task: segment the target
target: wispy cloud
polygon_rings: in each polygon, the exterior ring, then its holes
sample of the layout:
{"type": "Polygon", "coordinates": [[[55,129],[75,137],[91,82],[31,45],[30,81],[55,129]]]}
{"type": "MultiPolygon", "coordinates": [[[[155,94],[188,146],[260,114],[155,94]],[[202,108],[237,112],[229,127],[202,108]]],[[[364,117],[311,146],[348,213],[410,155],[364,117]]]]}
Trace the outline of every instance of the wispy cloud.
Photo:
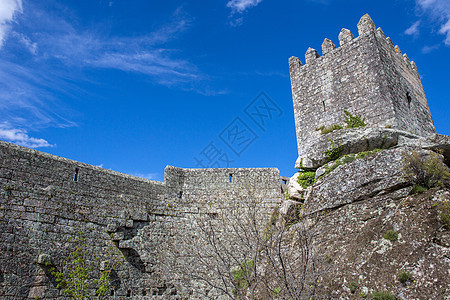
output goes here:
{"type": "Polygon", "coordinates": [[[23,129],[19,129],[10,127],[8,123],[0,123],[0,139],[17,144],[23,146],[31,148],[47,147],[51,147],[54,145],[49,144],[45,139],[39,138],[30,137],[27,131],[23,129]]]}
{"type": "Polygon", "coordinates": [[[180,50],[165,47],[167,43],[172,41],[191,26],[192,19],[181,7],[175,10],[168,20],[157,29],[144,36],[109,36],[94,30],[81,30],[70,23],[60,15],[44,10],[35,4],[28,3],[22,8],[22,1],[0,0],[0,34],[5,32],[4,24],[12,24],[9,29],[10,38],[4,44],[1,50],[3,54],[0,59],[0,123],[7,122],[14,128],[36,129],[42,127],[58,127],[77,126],[71,118],[75,114],[69,107],[67,99],[75,99],[86,94],[77,84],[80,80],[89,81],[89,77],[83,75],[86,71],[94,69],[114,69],[129,73],[143,74],[153,83],[204,93],[201,82],[207,79],[189,59],[183,58],[180,50]],[[14,18],[16,12],[23,12],[19,17],[14,18]]]}
{"type": "Polygon", "coordinates": [[[232,12],[242,13],[248,9],[252,7],[256,6],[263,0],[231,0],[227,3],[227,7],[231,8],[232,10],[232,12]]]}
{"type": "Polygon", "coordinates": [[[421,22],[420,20],[414,23],[408,28],[406,29],[404,33],[408,35],[412,35],[417,36],[419,33],[419,26],[421,22]]]}
{"type": "Polygon", "coordinates": [[[2,0],[0,3],[0,49],[3,44],[10,29],[11,23],[14,19],[15,15],[22,12],[22,0],[2,0]]]}
{"type": "Polygon", "coordinates": [[[439,33],[445,36],[444,41],[445,45],[450,46],[450,1],[446,0],[416,0],[416,4],[420,11],[424,14],[430,17],[433,21],[437,23],[439,27],[439,33]]]}
{"type": "Polygon", "coordinates": [[[176,38],[182,32],[189,28],[191,21],[188,15],[183,12],[179,7],[173,14],[170,21],[146,36],[128,37],[104,37],[94,32],[84,31],[79,31],[75,28],[67,24],[62,24],[67,28],[62,32],[54,32],[42,33],[37,41],[43,56],[55,58],[67,65],[84,68],[100,68],[115,69],[132,73],[140,73],[151,76],[159,83],[171,85],[200,78],[199,72],[195,65],[184,59],[176,57],[179,51],[175,49],[168,49],[163,47],[165,43],[176,38]]]}
{"type": "Polygon", "coordinates": [[[446,23],[442,25],[439,31],[439,33],[445,35],[446,37],[444,41],[444,43],[448,46],[450,46],[450,18],[449,18],[446,23]]]}
{"type": "Polygon", "coordinates": [[[74,88],[70,83],[60,78],[62,74],[57,73],[46,70],[40,70],[10,62],[0,58],[0,112],[0,123],[7,122],[14,127],[26,128],[57,127],[67,127],[74,126],[77,124],[63,116],[67,110],[58,99],[55,94],[63,95],[66,97],[70,97],[71,92],[74,88]]]}
{"type": "Polygon", "coordinates": [[[37,54],[37,43],[32,41],[31,40],[30,38],[23,34],[16,32],[12,32],[12,36],[17,39],[18,42],[24,46],[27,51],[32,54],[35,55],[37,54]]]}
{"type": "Polygon", "coordinates": [[[229,24],[234,27],[235,27],[239,26],[243,24],[244,18],[242,15],[245,12],[250,8],[257,6],[263,0],[229,0],[226,5],[227,7],[231,9],[231,12],[229,24]]]}
{"type": "Polygon", "coordinates": [[[439,48],[439,44],[431,46],[424,46],[421,51],[422,51],[423,54],[427,54],[439,48]]]}

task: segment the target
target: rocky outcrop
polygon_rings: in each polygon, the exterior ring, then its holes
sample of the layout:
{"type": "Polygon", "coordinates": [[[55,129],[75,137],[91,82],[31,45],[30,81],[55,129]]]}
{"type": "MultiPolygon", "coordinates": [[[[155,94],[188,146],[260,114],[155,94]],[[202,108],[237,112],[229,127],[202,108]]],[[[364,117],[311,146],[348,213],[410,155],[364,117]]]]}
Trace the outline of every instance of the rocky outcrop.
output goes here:
{"type": "MultiPolygon", "coordinates": [[[[341,137],[341,145],[348,145],[347,149],[364,149],[355,142],[360,137],[378,132],[396,144],[394,147],[378,151],[366,152],[362,155],[347,155],[316,170],[316,182],[303,194],[305,198],[298,221],[289,227],[293,233],[297,227],[309,226],[310,230],[315,232],[315,255],[321,257],[319,270],[326,270],[320,277],[315,295],[318,298],[341,299],[356,299],[369,298],[377,292],[385,292],[400,299],[450,299],[450,233],[448,221],[450,217],[450,190],[443,186],[434,188],[423,193],[411,195],[413,183],[406,179],[404,172],[405,161],[414,150],[425,160],[431,157],[436,157],[434,150],[443,150],[444,158],[449,159],[445,152],[448,146],[448,138],[440,135],[427,139],[404,134],[391,130],[355,129],[348,138],[341,137]]],[[[308,153],[319,153],[319,140],[316,150],[308,153]]],[[[377,139],[373,137],[372,141],[376,143],[377,139]]]]}
{"type": "Polygon", "coordinates": [[[362,299],[377,291],[386,291],[400,299],[447,299],[450,294],[450,235],[439,216],[441,203],[450,200],[450,190],[434,189],[420,195],[401,197],[394,194],[374,196],[360,201],[351,203],[317,214],[308,215],[302,222],[293,225],[293,229],[306,223],[310,223],[318,233],[316,239],[316,254],[325,257],[322,268],[328,270],[322,277],[316,296],[334,299],[362,299]],[[389,230],[395,231],[397,238],[390,240],[384,237],[389,230]],[[409,275],[411,279],[401,283],[400,278],[402,272],[409,275]]]}
{"type": "MultiPolygon", "coordinates": [[[[403,176],[402,168],[404,156],[408,154],[408,148],[395,148],[378,152],[368,156],[339,166],[331,173],[317,180],[305,201],[308,213],[314,213],[322,210],[331,209],[379,195],[394,193],[396,198],[407,196],[412,187],[410,182],[403,176]]],[[[427,155],[430,150],[420,150],[423,155],[427,155]]]]}
{"type": "Polygon", "coordinates": [[[330,133],[321,135],[317,133],[318,136],[304,152],[300,154],[296,162],[295,168],[318,168],[326,163],[330,160],[326,152],[334,149],[338,149],[339,155],[343,155],[376,149],[378,148],[383,149],[389,148],[395,146],[419,146],[423,148],[434,149],[442,149],[448,153],[450,158],[450,138],[442,135],[433,135],[429,137],[422,137],[412,133],[395,129],[376,127],[364,127],[360,128],[351,128],[336,130],[330,133]]]}

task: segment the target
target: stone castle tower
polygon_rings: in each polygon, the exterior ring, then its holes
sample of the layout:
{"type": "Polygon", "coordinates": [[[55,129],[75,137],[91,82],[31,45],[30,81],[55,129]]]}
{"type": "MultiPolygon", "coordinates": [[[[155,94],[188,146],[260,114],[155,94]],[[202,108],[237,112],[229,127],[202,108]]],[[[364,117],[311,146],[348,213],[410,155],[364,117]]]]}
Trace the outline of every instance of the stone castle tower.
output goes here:
{"type": "MultiPolygon", "coordinates": [[[[390,38],[385,36],[381,28],[376,29],[375,24],[367,13],[362,17],[357,26],[359,35],[356,39],[349,29],[342,29],[339,35],[340,47],[337,48],[331,40],[325,39],[322,45],[322,56],[320,57],[315,49],[309,48],[305,55],[305,65],[296,57],[290,57],[289,62],[299,156],[302,156],[310,145],[320,134],[316,129],[321,126],[343,123],[344,115],[344,109],[355,115],[363,116],[370,127],[392,128],[398,130],[407,131],[425,137],[436,133],[427,101],[416,65],[406,54],[402,54],[398,46],[394,46],[390,38]]],[[[295,167],[299,167],[298,160],[295,167]]]]}

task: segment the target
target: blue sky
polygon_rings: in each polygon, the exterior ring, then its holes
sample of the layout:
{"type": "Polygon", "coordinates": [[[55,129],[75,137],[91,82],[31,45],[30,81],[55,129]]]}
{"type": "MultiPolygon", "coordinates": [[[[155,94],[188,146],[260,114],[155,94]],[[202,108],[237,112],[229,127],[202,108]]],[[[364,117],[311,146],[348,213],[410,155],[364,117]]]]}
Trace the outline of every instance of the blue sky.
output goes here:
{"type": "Polygon", "coordinates": [[[296,1],[276,0],[145,1],[103,0],[0,0],[0,139],[31,147],[53,154],[126,173],[162,181],[164,168],[168,164],[181,167],[278,167],[284,176],[292,176],[297,153],[288,64],[289,56],[297,56],[303,61],[308,46],[320,50],[323,39],[328,38],[338,44],[337,36],[343,26],[357,35],[356,23],[363,14],[369,13],[376,24],[417,64],[438,133],[450,135],[449,115],[450,35],[450,0],[310,0],[296,1]],[[249,112],[265,103],[264,119],[251,118],[249,112]],[[238,135],[239,128],[246,128],[246,135],[238,135]]]}

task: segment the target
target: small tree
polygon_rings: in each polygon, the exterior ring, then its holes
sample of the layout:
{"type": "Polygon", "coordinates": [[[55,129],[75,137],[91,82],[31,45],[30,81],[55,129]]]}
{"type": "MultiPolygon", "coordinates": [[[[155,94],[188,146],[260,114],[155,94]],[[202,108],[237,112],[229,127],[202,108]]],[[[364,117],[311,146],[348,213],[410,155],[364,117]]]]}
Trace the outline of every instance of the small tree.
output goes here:
{"type": "Polygon", "coordinates": [[[57,282],[57,288],[60,288],[65,295],[70,296],[76,299],[86,299],[92,296],[90,292],[91,288],[95,290],[95,295],[99,298],[103,298],[110,287],[111,273],[119,262],[113,255],[114,248],[111,244],[108,248],[107,257],[112,260],[105,264],[103,270],[98,270],[94,261],[100,260],[96,257],[92,257],[88,251],[85,239],[81,237],[82,233],[78,232],[75,238],[68,241],[74,245],[75,249],[71,252],[63,263],[61,271],[59,271],[52,265],[47,266],[57,282]]]}
{"type": "Polygon", "coordinates": [[[268,214],[271,210],[260,197],[255,197],[254,191],[249,191],[245,194],[233,200],[226,200],[226,204],[218,210],[201,213],[194,218],[194,227],[190,236],[173,244],[171,248],[172,258],[168,260],[168,271],[172,274],[176,274],[187,285],[197,284],[194,292],[205,298],[214,298],[220,295],[226,295],[231,299],[303,299],[303,297],[314,297],[318,280],[321,274],[318,269],[318,256],[315,251],[314,244],[316,233],[313,226],[307,227],[302,222],[287,227],[285,222],[268,214]],[[204,286],[198,289],[198,283],[204,286]]]}

